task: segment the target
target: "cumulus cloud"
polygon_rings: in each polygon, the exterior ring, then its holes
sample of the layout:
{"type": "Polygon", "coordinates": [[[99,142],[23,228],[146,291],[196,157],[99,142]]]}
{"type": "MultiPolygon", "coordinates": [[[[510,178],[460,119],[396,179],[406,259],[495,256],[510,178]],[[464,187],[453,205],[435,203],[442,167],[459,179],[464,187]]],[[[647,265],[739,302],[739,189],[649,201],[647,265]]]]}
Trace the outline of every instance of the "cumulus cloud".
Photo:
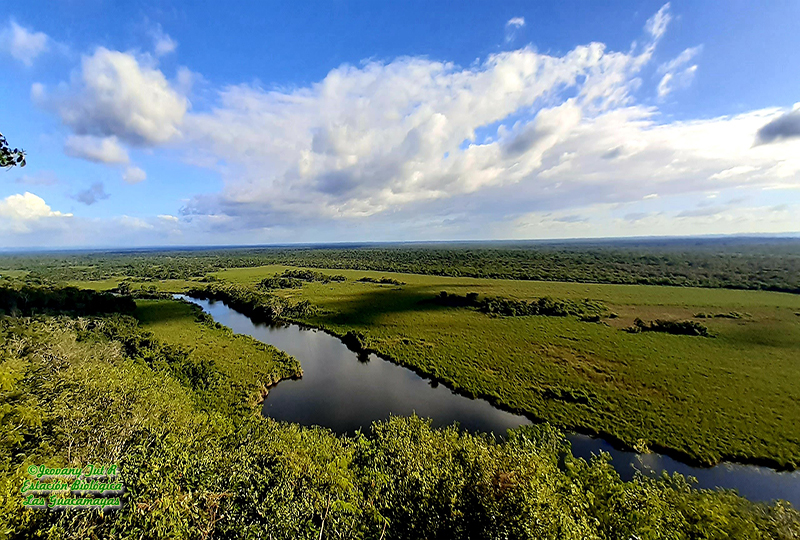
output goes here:
{"type": "Polygon", "coordinates": [[[46,34],[41,32],[35,32],[21,26],[15,20],[10,20],[5,28],[0,30],[0,50],[4,51],[26,66],[30,67],[37,57],[48,50],[50,40],[46,34]]]}
{"type": "Polygon", "coordinates": [[[63,122],[79,135],[90,135],[98,137],[115,137],[132,145],[152,146],[164,143],[180,135],[180,126],[188,107],[188,99],[174,89],[161,71],[138,59],[134,55],[98,47],[93,55],[83,57],[80,70],[74,73],[66,91],[50,96],[42,84],[32,86],[32,97],[57,111],[63,122]]]}
{"type": "Polygon", "coordinates": [[[67,138],[64,148],[65,153],[70,156],[88,160],[96,163],[115,164],[124,164],[129,162],[129,158],[125,149],[121,147],[116,136],[105,137],[85,136],[78,136],[74,135],[67,138]]]}
{"type": "Polygon", "coordinates": [[[140,168],[133,166],[127,168],[123,174],[123,179],[126,183],[130,184],[134,184],[139,183],[145,180],[147,176],[146,172],[140,168]]]}
{"type": "MultiPolygon", "coordinates": [[[[469,205],[470,212],[487,220],[507,219],[535,208],[552,211],[592,203],[623,203],[679,194],[753,186],[779,188],[791,185],[800,166],[800,157],[785,148],[751,148],[758,128],[779,115],[779,110],[766,110],[704,120],[664,122],[656,108],[634,103],[632,91],[641,83],[639,76],[670,20],[667,4],[647,22],[647,41],[627,52],[615,52],[598,43],[578,47],[560,56],[546,55],[527,48],[496,54],[469,68],[415,57],[336,68],[317,84],[285,92],[241,84],[223,89],[212,111],[187,115],[183,126],[195,151],[209,167],[221,171],[226,181],[223,192],[195,197],[182,209],[185,217],[215,216],[205,221],[221,228],[302,227],[369,217],[374,224],[385,219],[402,220],[408,213],[450,216],[469,205]]],[[[661,72],[683,72],[701,50],[694,46],[663,65],[661,72]]]]}
{"type": "Polygon", "coordinates": [[[88,206],[94,204],[98,201],[108,199],[110,195],[106,194],[103,182],[96,182],[86,189],[78,192],[74,197],[74,199],[88,206]]]}
{"type": "Polygon", "coordinates": [[[248,85],[231,86],[220,92],[219,105],[211,112],[186,116],[185,131],[199,153],[223,158],[230,181],[221,197],[199,197],[186,206],[186,213],[231,214],[278,223],[289,215],[337,218],[372,215],[415,202],[447,198],[496,186],[531,181],[543,158],[588,116],[628,103],[641,62],[640,53],[608,52],[602,44],[594,43],[556,57],[526,48],[493,55],[481,64],[469,68],[418,58],[401,58],[388,63],[370,62],[360,67],[344,66],[332,71],[319,83],[289,92],[267,91],[248,85]],[[492,125],[491,142],[478,138],[477,132],[492,125]],[[560,92],[570,89],[574,96],[558,104],[560,92]]]}
{"type": "Polygon", "coordinates": [[[115,219],[119,225],[128,231],[143,230],[150,230],[156,227],[145,219],[124,215],[115,219]]]}
{"type": "Polygon", "coordinates": [[[800,104],[796,104],[793,110],[777,117],[769,122],[759,129],[756,138],[756,144],[767,144],[781,140],[786,140],[796,138],[800,138],[800,104]]]}
{"type": "Polygon", "coordinates": [[[29,192],[22,194],[15,194],[0,200],[0,229],[9,230],[16,233],[27,233],[36,228],[49,225],[54,220],[72,217],[72,214],[67,214],[52,210],[43,199],[29,192]]]}

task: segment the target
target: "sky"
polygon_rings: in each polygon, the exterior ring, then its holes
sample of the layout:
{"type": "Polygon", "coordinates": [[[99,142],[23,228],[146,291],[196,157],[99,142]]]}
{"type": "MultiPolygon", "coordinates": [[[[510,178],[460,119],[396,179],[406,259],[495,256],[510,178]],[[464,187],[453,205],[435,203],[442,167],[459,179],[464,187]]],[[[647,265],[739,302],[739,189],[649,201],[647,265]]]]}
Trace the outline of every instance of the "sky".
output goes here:
{"type": "Polygon", "coordinates": [[[31,1],[5,4],[0,17],[0,132],[27,153],[27,167],[0,170],[0,248],[53,247],[118,247],[388,241],[542,239],[729,234],[797,234],[800,229],[800,1],[776,0],[765,5],[742,0],[687,2],[437,2],[421,1],[235,2],[112,2],[104,0],[31,1]]]}

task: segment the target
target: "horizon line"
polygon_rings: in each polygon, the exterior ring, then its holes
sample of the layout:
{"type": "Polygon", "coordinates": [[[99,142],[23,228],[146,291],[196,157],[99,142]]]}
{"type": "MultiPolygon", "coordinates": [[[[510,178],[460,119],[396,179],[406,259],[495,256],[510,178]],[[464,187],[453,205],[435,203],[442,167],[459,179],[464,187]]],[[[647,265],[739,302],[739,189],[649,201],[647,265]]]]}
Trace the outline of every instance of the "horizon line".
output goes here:
{"type": "Polygon", "coordinates": [[[154,251],[159,250],[190,251],[207,251],[229,249],[309,248],[322,249],[326,247],[357,247],[381,245],[448,244],[467,244],[532,243],[545,244],[601,242],[605,243],[639,241],[690,240],[760,239],[787,240],[800,240],[800,231],[780,233],[747,233],[692,235],[659,235],[604,237],[580,237],[537,239],[503,239],[481,240],[472,239],[450,240],[405,240],[383,241],[342,241],[271,243],[265,244],[192,244],[170,245],[128,246],[92,246],[58,247],[51,246],[37,247],[0,247],[0,256],[7,254],[34,253],[124,251],[154,251]]]}

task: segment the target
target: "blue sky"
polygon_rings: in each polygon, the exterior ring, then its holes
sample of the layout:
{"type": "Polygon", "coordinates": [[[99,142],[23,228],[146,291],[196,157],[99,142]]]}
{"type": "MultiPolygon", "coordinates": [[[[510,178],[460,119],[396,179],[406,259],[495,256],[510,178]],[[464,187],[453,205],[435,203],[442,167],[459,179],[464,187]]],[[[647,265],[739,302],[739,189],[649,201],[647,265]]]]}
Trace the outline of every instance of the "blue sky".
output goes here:
{"type": "Polygon", "coordinates": [[[384,240],[490,239],[799,232],[800,198],[800,32],[800,3],[776,0],[765,9],[748,2],[464,2],[242,2],[226,7],[217,2],[125,3],[71,1],[10,5],[0,23],[0,54],[6,70],[0,84],[0,131],[28,153],[28,167],[0,172],[0,247],[188,245],[384,240]]]}

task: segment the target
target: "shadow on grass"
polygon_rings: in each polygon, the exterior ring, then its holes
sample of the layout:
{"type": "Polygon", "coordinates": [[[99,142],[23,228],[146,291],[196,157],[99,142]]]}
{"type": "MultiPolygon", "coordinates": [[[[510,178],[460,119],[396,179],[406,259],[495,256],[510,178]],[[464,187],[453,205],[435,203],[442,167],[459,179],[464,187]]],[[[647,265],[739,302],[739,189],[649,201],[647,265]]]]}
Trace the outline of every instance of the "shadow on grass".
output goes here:
{"type": "Polygon", "coordinates": [[[200,308],[189,303],[178,300],[165,299],[161,300],[137,300],[134,315],[141,324],[155,324],[169,321],[186,320],[194,323],[200,308]]]}
{"type": "Polygon", "coordinates": [[[401,313],[427,313],[445,311],[458,309],[463,311],[463,308],[442,305],[431,302],[442,289],[450,293],[464,294],[470,291],[469,286],[450,286],[445,289],[429,286],[411,286],[407,285],[402,287],[390,287],[368,290],[355,294],[349,298],[340,300],[337,304],[335,312],[322,315],[313,318],[331,324],[353,326],[367,326],[378,323],[387,315],[401,313]]]}

